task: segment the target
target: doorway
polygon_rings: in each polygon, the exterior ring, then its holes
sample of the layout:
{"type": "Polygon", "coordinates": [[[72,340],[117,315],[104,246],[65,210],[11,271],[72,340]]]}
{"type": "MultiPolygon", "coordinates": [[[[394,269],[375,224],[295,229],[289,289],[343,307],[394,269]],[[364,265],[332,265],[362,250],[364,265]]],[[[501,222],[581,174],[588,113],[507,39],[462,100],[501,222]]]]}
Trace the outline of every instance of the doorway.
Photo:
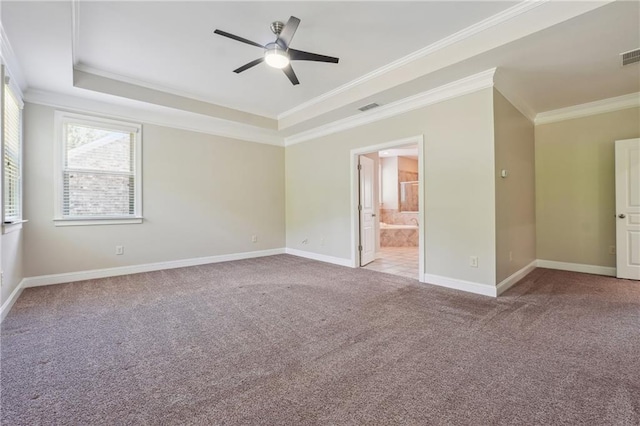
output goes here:
{"type": "Polygon", "coordinates": [[[424,231],[424,173],[423,160],[424,144],[422,135],[414,137],[371,146],[351,151],[352,161],[352,221],[353,241],[352,260],[353,266],[416,279],[424,281],[425,246],[424,231]]]}

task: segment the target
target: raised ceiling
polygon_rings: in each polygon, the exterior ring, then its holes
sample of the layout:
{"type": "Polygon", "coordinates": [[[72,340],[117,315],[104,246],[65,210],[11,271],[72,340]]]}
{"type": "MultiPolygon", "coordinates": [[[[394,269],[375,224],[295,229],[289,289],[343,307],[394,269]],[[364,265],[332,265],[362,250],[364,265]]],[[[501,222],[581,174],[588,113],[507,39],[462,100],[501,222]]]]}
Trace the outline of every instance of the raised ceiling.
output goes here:
{"type": "Polygon", "coordinates": [[[432,2],[67,2],[1,2],[2,29],[11,44],[27,95],[67,96],[124,107],[151,111],[156,115],[188,117],[192,122],[214,119],[216,128],[260,133],[276,140],[359,113],[356,108],[371,102],[387,104],[497,66],[532,114],[640,90],[639,65],[620,69],[618,53],[640,47],[640,3],[636,1],[601,1],[585,2],[542,1],[536,2],[432,2]],[[275,20],[286,21],[291,14],[302,20],[291,46],[298,49],[340,57],[339,65],[296,61],[293,65],[302,84],[293,87],[281,72],[262,64],[237,76],[231,70],[262,55],[260,49],[212,34],[218,28],[264,44],[274,39],[268,24],[275,20]]]}

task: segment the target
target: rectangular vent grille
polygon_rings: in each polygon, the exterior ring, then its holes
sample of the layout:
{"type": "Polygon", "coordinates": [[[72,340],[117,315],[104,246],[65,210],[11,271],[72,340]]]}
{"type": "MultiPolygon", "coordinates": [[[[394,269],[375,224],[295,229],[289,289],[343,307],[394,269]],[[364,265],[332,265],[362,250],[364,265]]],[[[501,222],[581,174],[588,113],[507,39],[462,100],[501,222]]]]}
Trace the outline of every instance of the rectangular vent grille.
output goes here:
{"type": "Polygon", "coordinates": [[[621,54],[622,58],[622,64],[623,66],[632,64],[640,62],[640,49],[637,49],[632,51],[626,52],[621,54]]]}
{"type": "Polygon", "coordinates": [[[358,109],[363,112],[380,106],[379,104],[375,103],[370,103],[370,104],[363,106],[359,108],[358,109]]]}

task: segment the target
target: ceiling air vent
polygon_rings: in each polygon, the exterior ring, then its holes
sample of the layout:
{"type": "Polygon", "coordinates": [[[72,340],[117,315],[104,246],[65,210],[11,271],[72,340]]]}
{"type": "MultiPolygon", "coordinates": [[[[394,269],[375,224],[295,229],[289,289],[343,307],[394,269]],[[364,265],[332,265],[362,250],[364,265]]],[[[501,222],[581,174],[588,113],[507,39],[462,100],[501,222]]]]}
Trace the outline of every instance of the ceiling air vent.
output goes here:
{"type": "Polygon", "coordinates": [[[625,52],[620,54],[622,58],[622,64],[623,66],[632,64],[640,62],[640,49],[636,49],[631,51],[625,52]]]}
{"type": "Polygon", "coordinates": [[[359,108],[358,109],[363,112],[380,106],[379,104],[375,103],[370,103],[370,104],[363,106],[359,108]]]}

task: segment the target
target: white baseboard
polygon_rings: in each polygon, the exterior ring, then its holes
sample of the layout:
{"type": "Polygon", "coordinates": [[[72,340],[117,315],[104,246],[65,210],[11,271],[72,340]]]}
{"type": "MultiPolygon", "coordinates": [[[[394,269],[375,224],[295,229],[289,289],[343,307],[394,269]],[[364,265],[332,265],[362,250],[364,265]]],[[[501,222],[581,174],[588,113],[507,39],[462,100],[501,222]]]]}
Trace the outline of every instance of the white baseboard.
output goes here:
{"type": "Polygon", "coordinates": [[[299,250],[290,248],[285,249],[286,254],[289,254],[310,259],[325,262],[348,267],[354,267],[352,263],[351,259],[347,259],[330,256],[316,253],[299,250]]]}
{"type": "Polygon", "coordinates": [[[25,280],[23,279],[16,287],[5,302],[0,308],[0,324],[4,320],[7,315],[12,307],[19,297],[25,287],[25,280]]]}
{"type": "Polygon", "coordinates": [[[424,283],[431,284],[454,289],[487,296],[494,297],[498,295],[496,286],[484,284],[462,280],[441,276],[430,274],[425,274],[423,281],[424,283]]]}
{"type": "Polygon", "coordinates": [[[543,260],[538,259],[537,262],[537,267],[544,268],[577,272],[599,275],[611,276],[616,277],[616,267],[610,267],[572,263],[543,260]]]}
{"type": "Polygon", "coordinates": [[[499,295],[510,288],[519,281],[532,271],[537,267],[537,260],[534,260],[529,264],[517,271],[513,274],[501,282],[497,286],[497,295],[499,295]]]}
{"type": "Polygon", "coordinates": [[[25,288],[48,285],[73,282],[92,279],[102,278],[147,272],[185,267],[214,263],[268,256],[286,253],[284,248],[221,255],[154,263],[93,270],[67,273],[29,277],[23,280],[25,288]]]}

